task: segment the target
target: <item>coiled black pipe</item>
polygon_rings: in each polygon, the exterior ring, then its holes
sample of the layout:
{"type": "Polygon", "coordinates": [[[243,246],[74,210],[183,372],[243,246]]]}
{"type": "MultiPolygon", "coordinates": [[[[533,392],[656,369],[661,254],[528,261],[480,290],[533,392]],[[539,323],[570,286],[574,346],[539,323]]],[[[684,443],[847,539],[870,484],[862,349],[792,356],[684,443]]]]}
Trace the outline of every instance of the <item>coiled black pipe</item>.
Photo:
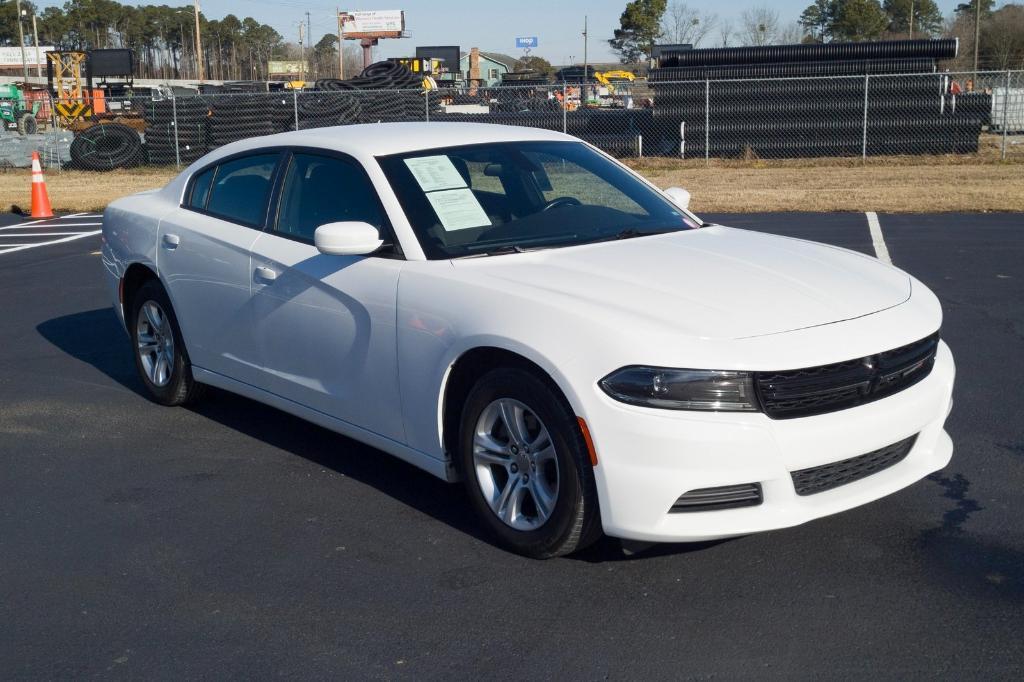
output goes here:
{"type": "Polygon", "coordinates": [[[949,59],[957,56],[958,38],[913,40],[784,45],[700,49],[668,52],[659,57],[659,67],[708,66],[746,64],[762,64],[786,62],[835,61],[869,59],[903,59],[916,58],[949,59]]]}
{"type": "Polygon", "coordinates": [[[783,63],[718,66],[670,67],[651,70],[649,82],[743,79],[883,74],[927,73],[935,71],[935,61],[930,58],[914,59],[893,59],[834,61],[790,62],[783,63]]]}
{"type": "Polygon", "coordinates": [[[139,135],[133,128],[117,123],[95,125],[77,134],[73,140],[70,149],[72,167],[100,171],[137,166],[142,162],[142,143],[139,135]]]}
{"type": "MultiPolygon", "coordinates": [[[[329,122],[322,125],[340,125],[346,123],[354,123],[359,120],[362,109],[362,105],[356,96],[342,91],[332,91],[305,93],[299,95],[297,107],[301,126],[301,121],[329,122]]],[[[322,127],[320,126],[305,126],[309,127],[322,127]]]]}

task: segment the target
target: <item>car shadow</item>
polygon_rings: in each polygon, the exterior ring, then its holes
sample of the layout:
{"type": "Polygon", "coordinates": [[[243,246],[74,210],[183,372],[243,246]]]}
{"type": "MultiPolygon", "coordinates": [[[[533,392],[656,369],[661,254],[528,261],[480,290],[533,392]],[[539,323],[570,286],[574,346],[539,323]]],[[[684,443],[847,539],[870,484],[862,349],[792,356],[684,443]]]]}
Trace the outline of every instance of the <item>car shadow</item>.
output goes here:
{"type": "MultiPolygon", "coordinates": [[[[409,464],[376,449],[266,405],[226,391],[211,389],[201,402],[187,409],[207,419],[363,483],[473,538],[494,545],[493,539],[475,519],[474,512],[461,486],[449,484],[409,464]]],[[[88,364],[139,396],[148,397],[136,372],[128,338],[111,308],[101,308],[51,319],[38,325],[37,330],[46,340],[68,355],[88,364]]],[[[637,560],[702,551],[726,541],[680,544],[621,543],[618,539],[605,537],[594,545],[568,558],[591,563],[637,560]]]]}
{"type": "MultiPolygon", "coordinates": [[[[486,542],[491,540],[475,522],[472,510],[460,486],[449,484],[409,464],[356,441],[276,409],[226,391],[211,389],[198,404],[187,409],[210,420],[363,483],[466,534],[486,542]]],[[[65,353],[92,366],[134,393],[146,397],[146,391],[136,372],[128,339],[111,308],[103,308],[54,318],[38,325],[37,330],[46,340],[65,353]]]]}

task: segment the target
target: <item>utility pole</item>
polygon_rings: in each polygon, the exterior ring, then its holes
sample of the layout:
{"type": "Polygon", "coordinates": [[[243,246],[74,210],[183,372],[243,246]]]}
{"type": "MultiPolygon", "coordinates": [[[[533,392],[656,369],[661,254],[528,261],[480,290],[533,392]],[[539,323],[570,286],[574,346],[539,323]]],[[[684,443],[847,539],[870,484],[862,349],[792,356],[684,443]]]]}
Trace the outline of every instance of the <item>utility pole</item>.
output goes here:
{"type": "Polygon", "coordinates": [[[588,44],[588,18],[585,14],[584,21],[584,29],[582,35],[584,39],[584,60],[583,81],[581,93],[582,93],[582,100],[581,105],[585,107],[588,100],[589,78],[589,71],[587,54],[588,44]]]}
{"type": "Polygon", "coordinates": [[[316,64],[315,60],[316,58],[315,53],[311,50],[313,50],[312,32],[311,27],[310,12],[306,10],[307,28],[306,33],[310,46],[311,54],[313,54],[313,60],[312,68],[309,69],[311,77],[316,78],[316,64]]]}
{"type": "Polygon", "coordinates": [[[303,81],[305,77],[305,60],[304,37],[304,32],[305,24],[301,22],[299,24],[299,35],[298,39],[300,51],[300,61],[299,80],[303,81]]]}
{"type": "Polygon", "coordinates": [[[21,0],[17,0],[16,5],[17,21],[18,25],[19,41],[21,52],[23,71],[23,79],[26,83],[28,80],[28,73],[27,58],[25,49],[23,28],[22,23],[22,15],[21,0]]]}
{"type": "Polygon", "coordinates": [[[909,28],[909,39],[913,39],[913,33],[914,11],[914,0],[911,0],[910,5],[909,28]]]}
{"type": "Polygon", "coordinates": [[[337,28],[339,59],[339,79],[344,79],[343,38],[343,26],[341,16],[340,9],[336,7],[337,28]]]}
{"type": "Polygon", "coordinates": [[[976,9],[975,33],[974,48],[974,79],[977,80],[977,76],[979,61],[978,54],[979,56],[980,28],[980,22],[981,0],[974,0],[976,9]]]}
{"type": "Polygon", "coordinates": [[[202,83],[205,79],[205,70],[200,33],[200,7],[199,0],[194,0],[195,28],[195,36],[196,56],[198,75],[198,80],[202,83]]]}
{"type": "Polygon", "coordinates": [[[35,12],[33,12],[32,19],[33,37],[34,41],[37,77],[41,78],[42,76],[41,62],[40,55],[36,16],[35,12]]]}

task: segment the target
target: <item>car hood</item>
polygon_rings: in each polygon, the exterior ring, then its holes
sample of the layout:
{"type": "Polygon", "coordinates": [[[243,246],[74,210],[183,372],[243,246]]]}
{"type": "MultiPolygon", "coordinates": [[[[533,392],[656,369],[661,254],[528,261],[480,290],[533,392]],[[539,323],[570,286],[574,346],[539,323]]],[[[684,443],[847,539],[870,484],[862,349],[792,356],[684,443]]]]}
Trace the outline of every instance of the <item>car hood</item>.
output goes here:
{"type": "Polygon", "coordinates": [[[457,271],[516,295],[529,296],[531,292],[546,304],[561,305],[588,315],[607,313],[609,322],[642,320],[697,337],[738,339],[779,333],[853,319],[899,305],[911,297],[911,280],[906,274],[869,256],[817,243],[718,226],[689,231],[518,254],[452,261],[457,271]]]}

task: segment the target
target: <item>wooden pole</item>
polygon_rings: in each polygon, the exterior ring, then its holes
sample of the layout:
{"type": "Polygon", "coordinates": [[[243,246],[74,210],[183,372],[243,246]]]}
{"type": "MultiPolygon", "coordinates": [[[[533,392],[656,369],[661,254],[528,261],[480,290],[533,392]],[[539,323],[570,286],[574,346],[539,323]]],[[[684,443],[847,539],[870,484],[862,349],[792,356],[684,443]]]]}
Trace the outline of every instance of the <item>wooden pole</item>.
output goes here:
{"type": "Polygon", "coordinates": [[[338,67],[339,65],[339,79],[344,79],[343,31],[343,27],[340,9],[336,8],[339,60],[338,67]]]}
{"type": "Polygon", "coordinates": [[[205,79],[205,68],[202,49],[200,30],[200,7],[199,0],[194,0],[195,39],[198,80],[202,83],[205,79]]]}

